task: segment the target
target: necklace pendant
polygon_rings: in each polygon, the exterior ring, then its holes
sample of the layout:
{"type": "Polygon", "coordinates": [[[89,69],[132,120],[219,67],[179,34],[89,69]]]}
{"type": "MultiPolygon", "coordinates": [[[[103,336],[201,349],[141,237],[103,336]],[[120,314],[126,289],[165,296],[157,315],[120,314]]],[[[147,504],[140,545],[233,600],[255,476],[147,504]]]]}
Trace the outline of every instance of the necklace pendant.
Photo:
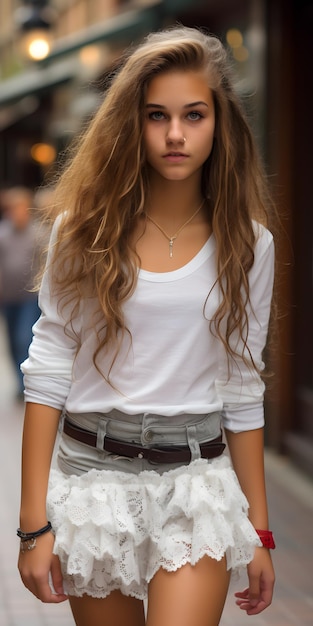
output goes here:
{"type": "Polygon", "coordinates": [[[177,238],[180,233],[194,218],[200,211],[204,203],[204,199],[201,204],[198,208],[184,224],[178,229],[174,235],[170,237],[158,223],[151,217],[146,213],[146,219],[150,220],[154,225],[164,236],[168,241],[169,243],[169,257],[173,259],[173,246],[174,242],[177,238]]]}

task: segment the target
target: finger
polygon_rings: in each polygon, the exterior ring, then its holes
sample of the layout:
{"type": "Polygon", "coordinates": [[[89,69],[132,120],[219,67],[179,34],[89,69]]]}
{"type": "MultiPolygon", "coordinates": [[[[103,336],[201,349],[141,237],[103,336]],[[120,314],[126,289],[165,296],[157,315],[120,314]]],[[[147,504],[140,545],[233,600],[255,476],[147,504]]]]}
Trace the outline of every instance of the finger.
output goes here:
{"type": "Polygon", "coordinates": [[[34,595],[40,600],[45,603],[56,603],[63,602],[69,598],[64,594],[53,593],[48,580],[48,575],[33,575],[29,573],[21,573],[21,577],[26,588],[34,595]]]}
{"type": "Polygon", "coordinates": [[[49,584],[45,582],[43,583],[36,581],[34,588],[35,596],[44,603],[59,603],[69,599],[65,594],[54,593],[51,588],[49,584]]]}
{"type": "Polygon", "coordinates": [[[265,602],[260,597],[256,600],[250,600],[250,592],[249,588],[248,588],[240,592],[235,592],[236,601],[236,605],[242,610],[246,611],[248,615],[252,615],[260,613],[267,606],[265,602]]]}
{"type": "MultiPolygon", "coordinates": [[[[44,573],[41,575],[37,575],[35,581],[35,594],[42,602],[47,603],[59,603],[64,601],[69,598],[64,594],[62,588],[62,593],[54,592],[49,582],[49,574],[44,573]]],[[[52,564],[50,570],[52,577],[52,564]]]]}
{"type": "Polygon", "coordinates": [[[44,603],[57,604],[68,600],[68,596],[64,594],[57,594],[52,592],[50,588],[41,588],[37,591],[39,592],[34,593],[39,600],[44,603]]]}
{"type": "MultiPolygon", "coordinates": [[[[250,588],[247,588],[242,591],[235,593],[236,601],[237,606],[242,610],[246,611],[248,615],[255,615],[261,612],[271,604],[272,600],[274,584],[275,579],[273,575],[267,577],[265,581],[261,578],[260,585],[260,595],[256,603],[251,601],[250,600],[250,588]]],[[[252,581],[253,577],[248,578],[252,581]]]]}
{"type": "Polygon", "coordinates": [[[268,607],[270,603],[268,603],[261,598],[255,605],[251,603],[249,599],[238,599],[236,602],[237,606],[242,610],[246,611],[247,615],[255,615],[261,613],[264,609],[268,607]]]}
{"type": "Polygon", "coordinates": [[[51,576],[53,587],[57,595],[58,594],[64,595],[63,579],[60,562],[58,557],[54,555],[52,558],[51,569],[51,576]]]}
{"type": "Polygon", "coordinates": [[[266,607],[265,603],[263,601],[259,601],[256,606],[250,606],[252,605],[245,606],[247,607],[241,606],[240,608],[246,611],[247,615],[251,616],[256,615],[262,612],[266,607]]]}
{"type": "Polygon", "coordinates": [[[247,598],[249,593],[249,588],[247,588],[241,592],[235,592],[235,597],[240,598],[247,598]]]}

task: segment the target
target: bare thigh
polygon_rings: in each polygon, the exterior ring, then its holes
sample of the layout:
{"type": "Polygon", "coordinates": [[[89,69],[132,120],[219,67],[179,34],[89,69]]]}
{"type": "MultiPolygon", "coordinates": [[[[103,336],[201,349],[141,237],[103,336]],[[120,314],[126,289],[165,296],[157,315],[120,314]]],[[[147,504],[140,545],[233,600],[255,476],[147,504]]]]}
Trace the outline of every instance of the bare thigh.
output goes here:
{"type": "Polygon", "coordinates": [[[70,596],[69,599],[74,619],[77,626],[144,626],[145,622],[143,604],[141,601],[131,597],[125,596],[118,591],[113,591],[107,598],[103,599],[94,598],[86,595],[82,597],[78,597],[70,596]]]}
{"type": "Polygon", "coordinates": [[[229,586],[230,572],[227,572],[225,558],[220,562],[205,556],[194,566],[187,564],[174,572],[170,572],[160,569],[153,578],[149,586],[148,614],[146,626],[172,626],[176,624],[180,626],[218,626],[220,621],[229,586]]]}

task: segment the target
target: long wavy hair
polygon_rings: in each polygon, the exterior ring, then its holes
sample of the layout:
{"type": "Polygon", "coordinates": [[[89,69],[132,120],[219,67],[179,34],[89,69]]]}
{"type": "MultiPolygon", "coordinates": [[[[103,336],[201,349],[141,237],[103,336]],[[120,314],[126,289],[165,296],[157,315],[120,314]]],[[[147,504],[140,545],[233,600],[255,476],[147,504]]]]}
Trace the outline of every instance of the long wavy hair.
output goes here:
{"type": "Polygon", "coordinates": [[[267,224],[269,197],[266,181],[250,129],[233,85],[227,54],[218,38],[192,28],[178,27],[151,34],[137,47],[126,53],[116,71],[112,73],[103,102],[86,130],[71,149],[71,154],[56,187],[52,217],[61,216],[52,257],[53,284],[62,304],[71,304],[69,325],[78,311],[81,298],[92,295],[97,298],[99,319],[103,319],[103,326],[98,335],[98,347],[94,356],[95,366],[100,351],[113,341],[118,347],[122,331],[127,331],[123,314],[123,303],[131,294],[136,286],[137,268],[140,262],[132,246],[130,235],[145,206],[149,183],[143,138],[144,108],[146,88],[157,74],[171,70],[201,70],[205,72],[214,97],[216,118],[215,139],[211,155],[203,167],[202,192],[208,203],[216,247],[217,282],[221,295],[221,301],[211,323],[211,330],[221,339],[229,356],[236,356],[229,340],[235,331],[243,341],[244,349],[241,357],[246,359],[248,325],[247,306],[249,299],[248,275],[254,261],[255,234],[252,219],[267,224]]]}

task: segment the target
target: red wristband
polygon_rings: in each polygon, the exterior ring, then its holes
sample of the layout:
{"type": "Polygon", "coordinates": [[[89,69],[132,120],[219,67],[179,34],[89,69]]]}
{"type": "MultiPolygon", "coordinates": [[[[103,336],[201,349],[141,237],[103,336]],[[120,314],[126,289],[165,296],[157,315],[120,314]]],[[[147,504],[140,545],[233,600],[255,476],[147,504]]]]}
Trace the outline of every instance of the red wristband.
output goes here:
{"type": "Polygon", "coordinates": [[[266,530],[260,530],[256,529],[256,532],[259,536],[263,546],[268,549],[275,549],[275,544],[272,531],[266,530]]]}

